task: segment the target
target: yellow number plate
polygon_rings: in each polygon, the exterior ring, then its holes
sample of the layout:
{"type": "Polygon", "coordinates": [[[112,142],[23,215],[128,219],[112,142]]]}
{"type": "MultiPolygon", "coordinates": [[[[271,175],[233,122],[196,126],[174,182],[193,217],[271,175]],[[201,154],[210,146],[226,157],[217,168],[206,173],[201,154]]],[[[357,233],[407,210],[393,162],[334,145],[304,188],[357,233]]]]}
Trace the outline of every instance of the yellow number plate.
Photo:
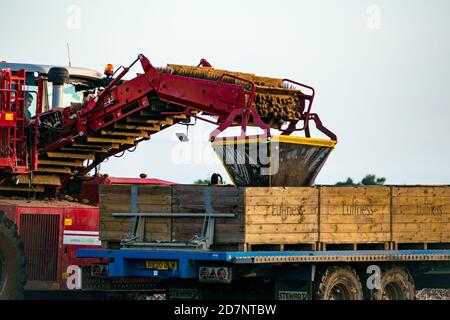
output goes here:
{"type": "Polygon", "coordinates": [[[146,269],[163,270],[174,270],[178,269],[178,262],[176,261],[171,261],[147,260],[145,264],[146,269]]]}

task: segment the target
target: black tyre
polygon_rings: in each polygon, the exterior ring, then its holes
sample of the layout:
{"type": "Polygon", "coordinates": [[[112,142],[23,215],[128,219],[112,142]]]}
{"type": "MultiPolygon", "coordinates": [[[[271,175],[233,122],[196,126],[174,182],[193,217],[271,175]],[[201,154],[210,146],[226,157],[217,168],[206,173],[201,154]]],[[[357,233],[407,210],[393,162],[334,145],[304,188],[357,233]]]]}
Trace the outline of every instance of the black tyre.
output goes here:
{"type": "Polygon", "coordinates": [[[363,300],[363,291],[361,283],[357,274],[351,267],[345,266],[334,266],[328,268],[321,274],[319,274],[319,278],[315,288],[315,299],[320,300],[363,300]]]}
{"type": "Polygon", "coordinates": [[[407,268],[401,267],[390,267],[381,272],[381,288],[377,290],[372,290],[371,295],[372,300],[415,300],[415,285],[413,280],[407,268]]]}
{"type": "Polygon", "coordinates": [[[23,299],[23,290],[26,283],[25,257],[22,240],[18,237],[16,225],[11,221],[4,217],[4,213],[0,212],[0,300],[6,300],[23,299]]]}

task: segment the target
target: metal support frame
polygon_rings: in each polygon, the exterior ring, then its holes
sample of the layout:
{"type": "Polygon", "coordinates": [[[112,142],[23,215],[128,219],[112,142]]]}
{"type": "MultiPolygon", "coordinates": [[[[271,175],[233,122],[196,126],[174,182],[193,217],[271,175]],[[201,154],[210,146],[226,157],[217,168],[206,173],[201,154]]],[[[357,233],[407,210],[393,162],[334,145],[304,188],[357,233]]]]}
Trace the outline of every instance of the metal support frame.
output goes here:
{"type": "Polygon", "coordinates": [[[132,184],[130,194],[131,192],[130,212],[126,213],[112,213],[112,217],[133,217],[131,227],[130,233],[121,241],[121,245],[128,248],[133,247],[149,248],[198,249],[208,251],[214,243],[215,218],[235,218],[237,214],[231,213],[214,213],[211,203],[211,187],[204,189],[205,209],[205,213],[138,213],[137,200],[137,186],[132,184]],[[146,242],[144,237],[145,233],[145,221],[146,217],[189,218],[204,218],[201,235],[194,235],[190,242],[146,242]]]}
{"type": "Polygon", "coordinates": [[[297,129],[297,125],[299,121],[294,121],[290,122],[286,129],[279,128],[283,135],[289,135],[297,131],[305,131],[305,136],[309,138],[311,137],[309,123],[310,120],[314,121],[316,128],[328,137],[333,141],[337,141],[337,136],[331,131],[323,125],[321,121],[319,116],[315,113],[303,113],[302,118],[305,125],[301,128],[297,129]]]}
{"type": "MultiPolygon", "coordinates": [[[[37,124],[35,120],[33,133],[31,122],[25,119],[25,93],[36,93],[36,116],[38,116],[42,98],[42,93],[25,89],[26,81],[26,70],[22,69],[17,71],[13,71],[9,69],[0,70],[0,143],[4,149],[0,159],[0,167],[9,174],[25,174],[37,169],[36,157],[37,151],[37,130],[36,132],[37,124]]],[[[43,87],[41,78],[39,81],[39,88],[43,87]]]]}

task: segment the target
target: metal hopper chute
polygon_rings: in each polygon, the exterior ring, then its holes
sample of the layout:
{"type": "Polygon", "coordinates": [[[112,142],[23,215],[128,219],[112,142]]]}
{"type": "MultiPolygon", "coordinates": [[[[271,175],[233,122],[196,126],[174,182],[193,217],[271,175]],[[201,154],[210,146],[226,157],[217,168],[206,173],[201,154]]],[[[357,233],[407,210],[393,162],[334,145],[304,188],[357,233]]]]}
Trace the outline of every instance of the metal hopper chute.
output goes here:
{"type": "Polygon", "coordinates": [[[270,138],[257,137],[218,139],[213,144],[213,148],[236,186],[312,186],[317,176],[335,145],[337,141],[311,138],[307,138],[281,135],[270,138]]]}

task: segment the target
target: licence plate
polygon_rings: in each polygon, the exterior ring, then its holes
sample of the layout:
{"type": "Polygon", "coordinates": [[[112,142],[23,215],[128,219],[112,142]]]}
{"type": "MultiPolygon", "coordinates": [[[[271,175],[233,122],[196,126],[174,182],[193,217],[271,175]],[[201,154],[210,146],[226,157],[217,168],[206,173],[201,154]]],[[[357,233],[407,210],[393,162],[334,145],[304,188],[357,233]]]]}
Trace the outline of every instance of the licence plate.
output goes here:
{"type": "Polygon", "coordinates": [[[177,270],[178,268],[178,262],[176,261],[169,261],[151,260],[147,260],[145,264],[146,269],[161,270],[177,270]]]}

